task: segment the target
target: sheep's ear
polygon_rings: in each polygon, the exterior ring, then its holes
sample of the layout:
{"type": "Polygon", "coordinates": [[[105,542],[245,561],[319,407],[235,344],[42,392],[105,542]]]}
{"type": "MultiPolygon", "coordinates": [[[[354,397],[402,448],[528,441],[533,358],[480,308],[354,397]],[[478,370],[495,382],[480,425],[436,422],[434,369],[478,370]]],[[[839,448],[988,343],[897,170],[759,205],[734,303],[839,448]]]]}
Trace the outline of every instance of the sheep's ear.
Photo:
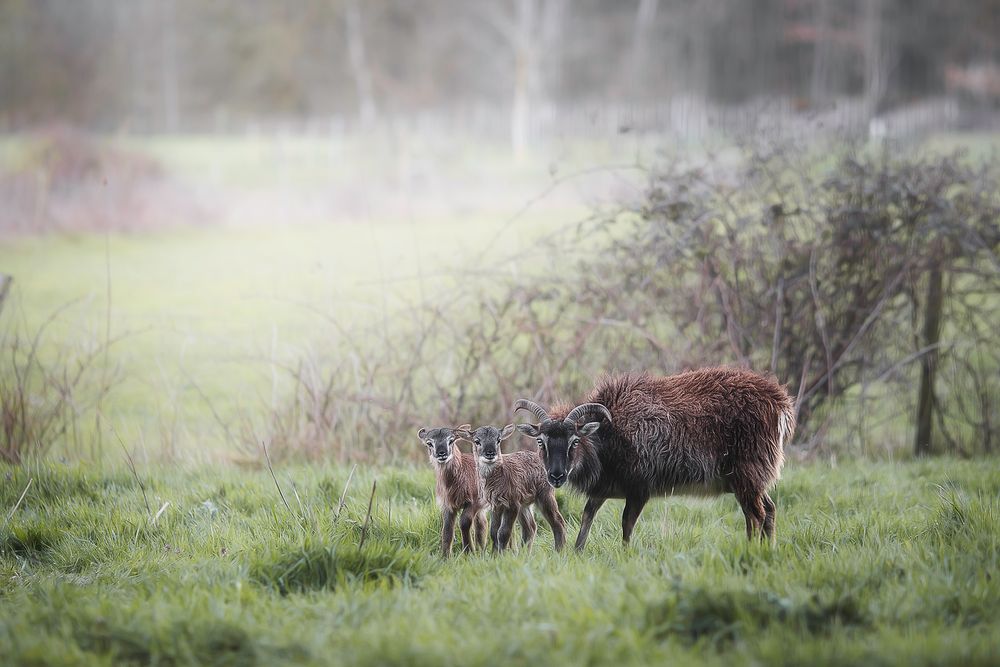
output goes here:
{"type": "Polygon", "coordinates": [[[422,441],[425,439],[426,433],[427,432],[425,428],[420,428],[417,433],[417,437],[422,441]]]}
{"type": "Polygon", "coordinates": [[[540,435],[540,430],[539,425],[535,425],[526,423],[524,424],[517,424],[516,426],[517,430],[526,435],[534,437],[540,435]]]}
{"type": "Polygon", "coordinates": [[[578,428],[578,433],[583,436],[590,436],[598,430],[600,426],[600,422],[589,422],[578,428]]]}
{"type": "Polygon", "coordinates": [[[467,432],[471,431],[471,425],[466,423],[453,429],[455,431],[463,431],[467,432]]]}
{"type": "Polygon", "coordinates": [[[457,428],[452,431],[457,437],[461,439],[470,440],[472,436],[471,430],[461,428],[457,428]]]}
{"type": "Polygon", "coordinates": [[[514,432],[515,428],[513,424],[509,424],[503,428],[501,432],[499,440],[502,441],[508,439],[514,432]]]}

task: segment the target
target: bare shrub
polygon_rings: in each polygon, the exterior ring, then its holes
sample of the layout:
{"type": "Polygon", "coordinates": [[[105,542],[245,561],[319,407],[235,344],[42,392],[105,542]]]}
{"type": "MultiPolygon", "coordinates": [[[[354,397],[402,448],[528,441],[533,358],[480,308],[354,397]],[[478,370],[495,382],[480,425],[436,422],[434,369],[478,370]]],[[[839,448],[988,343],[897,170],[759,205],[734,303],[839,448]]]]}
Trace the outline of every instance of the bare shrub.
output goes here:
{"type": "MultiPolygon", "coordinates": [[[[925,370],[953,363],[964,366],[965,353],[997,338],[973,323],[995,320],[1000,306],[995,296],[998,286],[998,198],[995,169],[988,164],[972,165],[957,156],[924,159],[847,151],[821,156],[779,150],[753,156],[739,167],[674,169],[652,174],[646,196],[627,212],[607,219],[585,233],[588,242],[605,248],[582,275],[579,293],[602,301],[594,309],[637,330],[654,332],[652,338],[670,337],[673,362],[693,366],[723,361],[769,370],[796,389],[803,435],[815,445],[842,447],[848,439],[845,416],[861,422],[876,402],[866,400],[892,383],[891,410],[899,411],[899,392],[914,382],[914,366],[925,369],[915,421],[918,425],[936,411],[941,432],[955,430],[934,394],[934,376],[925,370]],[[824,425],[834,414],[839,425],[840,442],[824,425]],[[977,296],[959,287],[972,281],[981,291],[977,296]],[[942,303],[948,307],[942,331],[942,303]]],[[[975,377],[948,392],[958,398],[954,407],[986,404],[996,393],[994,363],[981,356],[975,377]]],[[[971,442],[992,443],[989,419],[978,415],[971,442]]],[[[930,434],[917,429],[917,453],[929,452],[930,434]]],[[[634,364],[655,364],[657,355],[635,350],[634,364]]],[[[859,427],[856,434],[870,437],[870,427],[859,427]]]]}
{"type": "Polygon", "coordinates": [[[92,340],[69,345],[46,341],[50,328],[65,313],[66,306],[56,311],[32,332],[14,317],[16,311],[9,307],[0,323],[0,460],[15,464],[42,457],[61,443],[69,453],[94,457],[100,456],[99,410],[102,401],[121,377],[119,369],[107,365],[107,351],[114,340],[92,340]]]}
{"type": "MultiPolygon", "coordinates": [[[[349,328],[332,319],[335,332],[327,342],[333,359],[310,358],[286,369],[294,387],[290,404],[272,413],[270,431],[289,453],[387,460],[415,456],[397,445],[402,434],[425,420],[488,422],[505,413],[514,398],[525,393],[546,404],[586,392],[596,375],[609,370],[648,370],[662,374],[722,362],[771,371],[798,396],[801,448],[811,454],[892,452],[902,447],[929,409],[942,442],[952,451],[969,453],[995,447],[998,426],[990,408],[998,394],[997,332],[988,323],[1000,320],[1000,280],[997,173],[989,163],[974,165],[960,156],[919,158],[845,150],[821,153],[774,150],[740,159],[651,171],[644,195],[630,205],[604,212],[542,240],[515,258],[490,258],[491,271],[463,278],[451,296],[398,314],[399,326],[387,331],[382,321],[349,328]],[[941,295],[934,303],[928,296],[936,279],[941,295]],[[923,390],[913,392],[925,369],[923,390]],[[886,446],[865,444],[874,437],[886,446]]],[[[918,454],[930,446],[917,429],[918,454]]]]}

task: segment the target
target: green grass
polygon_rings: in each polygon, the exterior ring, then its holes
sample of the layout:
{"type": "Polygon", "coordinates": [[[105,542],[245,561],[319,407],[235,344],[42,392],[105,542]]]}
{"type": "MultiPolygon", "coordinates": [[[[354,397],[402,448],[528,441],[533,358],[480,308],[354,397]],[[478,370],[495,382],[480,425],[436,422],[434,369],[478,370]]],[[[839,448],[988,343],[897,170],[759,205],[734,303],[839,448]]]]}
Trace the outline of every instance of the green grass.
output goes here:
{"type": "MultiPolygon", "coordinates": [[[[791,465],[777,488],[778,543],[775,548],[745,542],[742,517],[733,498],[654,500],[641,519],[631,548],[619,545],[618,502],[612,502],[599,514],[586,553],[555,553],[544,521],[533,552],[440,559],[436,553],[439,520],[430,468],[358,469],[339,521],[334,514],[349,470],[329,467],[292,467],[275,470],[291,510],[283,506],[267,471],[140,469],[151,509],[147,512],[140,487],[128,471],[53,465],[4,469],[0,496],[5,518],[30,477],[35,479],[24,501],[0,536],[0,656],[5,664],[567,664],[996,664],[1000,641],[1000,462],[931,460],[904,464],[872,463],[836,467],[791,465]],[[364,547],[358,547],[372,480],[378,479],[375,508],[364,547]],[[170,502],[154,524],[149,515],[170,502]]],[[[582,498],[561,491],[558,497],[574,533],[582,498]]]]}
{"type": "MultiPolygon", "coordinates": [[[[201,459],[216,459],[228,445],[215,416],[232,423],[242,414],[266,411],[281,395],[287,375],[277,364],[295,364],[299,358],[318,352],[326,354],[336,347],[337,325],[351,331],[374,327],[392,330],[401,314],[454,287],[469,274],[458,269],[505,228],[504,214],[487,217],[355,224],[268,226],[243,229],[184,229],[133,235],[48,236],[0,241],[0,272],[15,276],[14,298],[7,304],[0,327],[23,318],[30,333],[61,307],[71,304],[45,334],[43,352],[98,344],[104,337],[109,269],[111,337],[123,337],[111,350],[109,362],[121,370],[122,381],[114,387],[105,406],[106,415],[124,435],[141,436],[151,459],[166,451],[201,459]]],[[[517,220],[503,239],[511,254],[537,232],[567,223],[566,216],[529,214],[517,220]]],[[[56,454],[78,457],[82,453],[56,448],[56,454]]],[[[489,271],[504,270],[490,263],[489,271]]]]}

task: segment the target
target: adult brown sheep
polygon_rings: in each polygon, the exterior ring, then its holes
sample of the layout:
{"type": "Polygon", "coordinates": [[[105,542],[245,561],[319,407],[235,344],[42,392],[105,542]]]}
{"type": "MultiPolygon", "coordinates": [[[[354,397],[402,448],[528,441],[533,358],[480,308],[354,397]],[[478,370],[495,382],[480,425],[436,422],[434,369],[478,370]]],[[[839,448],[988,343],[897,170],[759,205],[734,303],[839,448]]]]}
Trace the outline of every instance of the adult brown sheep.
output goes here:
{"type": "Polygon", "coordinates": [[[709,368],[666,377],[631,373],[601,378],[582,405],[554,407],[549,412],[529,399],[516,400],[512,410],[528,409],[540,423],[517,425],[521,432],[536,438],[550,484],[558,489],[566,482],[588,497],[575,547],[584,548],[595,514],[608,498],[625,498],[622,520],[623,542],[628,543],[637,519],[650,497],[681,493],[708,495],[734,493],[744,512],[748,539],[759,532],[762,539],[774,540],[775,506],[767,492],[779,478],[784,459],[783,448],[793,435],[795,424],[794,401],[775,379],[737,368],[709,368]]]}

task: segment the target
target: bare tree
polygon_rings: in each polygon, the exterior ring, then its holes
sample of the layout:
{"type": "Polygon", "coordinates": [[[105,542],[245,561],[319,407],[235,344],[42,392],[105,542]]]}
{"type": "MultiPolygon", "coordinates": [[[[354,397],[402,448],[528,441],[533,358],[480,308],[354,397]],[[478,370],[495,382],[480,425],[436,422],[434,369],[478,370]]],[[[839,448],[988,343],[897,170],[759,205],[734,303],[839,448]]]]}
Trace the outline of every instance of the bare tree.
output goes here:
{"type": "Polygon", "coordinates": [[[504,57],[509,58],[511,77],[510,140],[513,153],[519,159],[525,156],[529,148],[532,122],[552,83],[559,80],[564,23],[568,0],[515,0],[508,13],[493,3],[475,6],[479,18],[494,34],[499,36],[507,51],[504,57]]]}
{"type": "Polygon", "coordinates": [[[633,25],[631,45],[625,74],[629,93],[634,99],[639,93],[644,80],[645,70],[648,64],[650,45],[658,7],[660,0],[639,0],[633,25]]]}
{"type": "Polygon", "coordinates": [[[358,0],[349,0],[346,6],[345,21],[346,37],[351,74],[354,81],[359,107],[359,117],[363,126],[369,126],[374,122],[376,115],[376,107],[374,97],[371,72],[366,55],[365,43],[361,11],[358,0]]]}
{"type": "Polygon", "coordinates": [[[516,157],[521,158],[525,155],[528,145],[532,108],[538,96],[541,83],[538,62],[538,42],[536,35],[538,20],[538,0],[516,0],[512,36],[512,46],[514,61],[514,73],[511,115],[511,146],[516,157]]]}
{"type": "Polygon", "coordinates": [[[943,300],[943,277],[940,268],[934,266],[927,277],[927,295],[924,307],[924,318],[921,343],[926,351],[921,360],[921,370],[916,419],[916,430],[914,444],[914,451],[918,456],[930,454],[931,450],[935,398],[934,389],[938,363],[943,300]]]}
{"type": "Polygon", "coordinates": [[[810,89],[810,97],[815,102],[821,102],[825,100],[829,90],[829,72],[831,56],[831,45],[829,37],[831,14],[831,0],[817,0],[816,20],[816,37],[812,63],[812,69],[810,89]]]}
{"type": "Polygon", "coordinates": [[[164,128],[168,131],[176,131],[179,126],[179,107],[178,58],[176,26],[177,22],[175,0],[165,0],[159,5],[161,30],[160,37],[160,78],[163,124],[164,128]]]}
{"type": "Polygon", "coordinates": [[[883,0],[865,0],[862,15],[862,44],[865,66],[865,83],[864,96],[866,116],[870,119],[877,113],[888,83],[888,47],[883,29],[883,0]]]}

